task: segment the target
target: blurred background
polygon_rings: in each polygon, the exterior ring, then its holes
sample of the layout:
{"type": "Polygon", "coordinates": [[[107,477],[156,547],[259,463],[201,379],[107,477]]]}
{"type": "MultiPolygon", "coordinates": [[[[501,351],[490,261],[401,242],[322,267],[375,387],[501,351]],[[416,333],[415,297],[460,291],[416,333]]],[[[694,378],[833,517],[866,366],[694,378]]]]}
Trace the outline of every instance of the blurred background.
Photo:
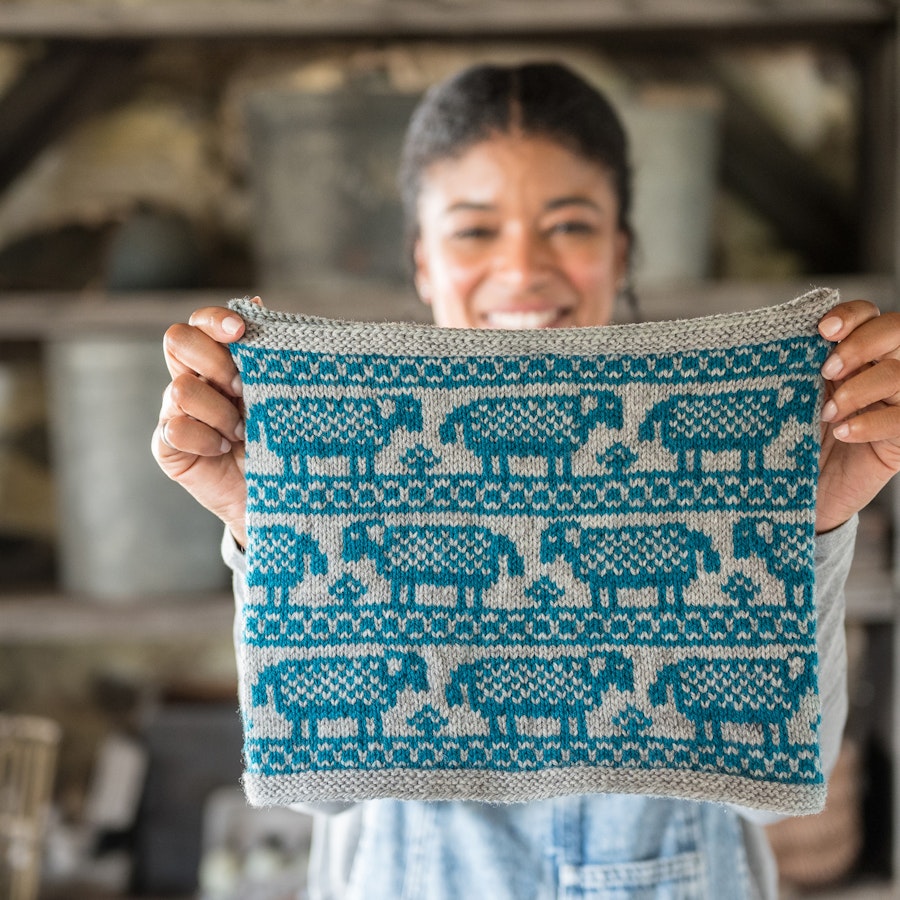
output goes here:
{"type": "MultiPolygon", "coordinates": [[[[898,266],[898,8],[893,0],[502,0],[66,0],[0,1],[0,897],[15,899],[118,897],[283,898],[303,884],[310,828],[303,815],[247,810],[238,786],[241,759],[227,574],[219,558],[220,525],[157,471],[148,447],[167,377],[160,352],[164,329],[199,306],[259,292],[270,306],[355,319],[428,319],[413,294],[402,252],[395,166],[407,115],[428,84],[478,60],[562,59],[609,93],[625,117],[634,145],[638,247],[634,281],[645,318],[703,315],[781,302],[819,284],[896,309],[898,266]]],[[[900,733],[894,715],[897,637],[893,495],[885,495],[863,517],[848,599],[852,710],[845,745],[824,814],[778,825],[769,833],[782,865],[784,897],[890,897],[900,851],[894,766],[900,733]]]]}

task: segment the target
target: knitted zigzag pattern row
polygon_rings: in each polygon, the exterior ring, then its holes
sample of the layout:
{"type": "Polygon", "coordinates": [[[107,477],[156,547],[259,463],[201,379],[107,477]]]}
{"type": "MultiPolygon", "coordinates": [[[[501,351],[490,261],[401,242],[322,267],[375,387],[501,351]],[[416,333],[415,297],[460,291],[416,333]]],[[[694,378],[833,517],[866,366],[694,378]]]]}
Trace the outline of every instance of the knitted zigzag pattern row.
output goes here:
{"type": "Polygon", "coordinates": [[[268,311],[242,300],[230,303],[249,323],[244,338],[231,346],[244,383],[247,429],[249,603],[241,610],[239,654],[248,798],[259,804],[382,796],[509,801],[588,791],[633,791],[727,801],[793,813],[815,811],[825,800],[819,760],[813,546],[822,363],[829,347],[816,333],[816,322],[838,299],[819,289],[787,304],[748,313],[675,322],[532,333],[461,331],[426,326],[334,322],[268,311]]]}

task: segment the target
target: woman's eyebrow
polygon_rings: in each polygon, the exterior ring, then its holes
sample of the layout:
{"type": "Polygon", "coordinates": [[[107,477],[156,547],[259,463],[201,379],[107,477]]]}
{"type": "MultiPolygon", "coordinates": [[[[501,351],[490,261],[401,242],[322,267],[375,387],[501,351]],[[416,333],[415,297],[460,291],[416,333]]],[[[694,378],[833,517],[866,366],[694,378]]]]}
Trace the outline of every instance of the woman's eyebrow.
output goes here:
{"type": "MultiPolygon", "coordinates": [[[[579,195],[567,195],[548,200],[544,205],[544,211],[550,211],[569,206],[578,206],[587,208],[601,214],[605,211],[603,207],[595,201],[587,197],[579,195]]],[[[450,204],[443,212],[447,215],[462,211],[491,211],[496,209],[496,205],[488,202],[461,200],[450,204]]]]}
{"type": "Polygon", "coordinates": [[[573,195],[554,198],[546,202],[544,206],[546,211],[552,211],[565,206],[579,206],[589,208],[599,213],[603,213],[603,208],[592,199],[579,195],[573,195]]]}
{"type": "Polygon", "coordinates": [[[444,214],[449,214],[460,211],[489,211],[495,209],[495,205],[487,202],[465,201],[456,201],[449,206],[444,210],[444,214]]]}

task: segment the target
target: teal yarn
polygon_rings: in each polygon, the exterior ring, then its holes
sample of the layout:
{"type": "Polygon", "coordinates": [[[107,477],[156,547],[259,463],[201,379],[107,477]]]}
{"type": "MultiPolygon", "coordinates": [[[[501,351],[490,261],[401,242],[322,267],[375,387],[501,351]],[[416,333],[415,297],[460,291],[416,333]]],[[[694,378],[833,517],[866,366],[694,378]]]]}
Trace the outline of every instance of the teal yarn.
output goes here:
{"type": "Polygon", "coordinates": [[[243,379],[247,437],[248,602],[239,610],[238,651],[247,797],[256,805],[377,798],[521,801],[575,793],[630,792],[728,802],[790,814],[817,812],[824,805],[825,787],[820,762],[813,552],[822,382],[819,370],[831,346],[817,334],[816,323],[838,301],[835,292],[820,288],[786,304],[748,312],[661,323],[532,332],[460,330],[418,325],[341,322],[270,311],[240,299],[228,305],[247,321],[246,334],[230,348],[243,379]]]}

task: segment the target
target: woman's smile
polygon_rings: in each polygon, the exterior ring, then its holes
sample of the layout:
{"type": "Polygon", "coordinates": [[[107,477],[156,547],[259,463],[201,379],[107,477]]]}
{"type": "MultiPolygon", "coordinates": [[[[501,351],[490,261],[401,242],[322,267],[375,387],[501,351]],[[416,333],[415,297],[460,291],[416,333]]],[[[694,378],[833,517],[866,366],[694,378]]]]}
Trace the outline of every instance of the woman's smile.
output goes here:
{"type": "Polygon", "coordinates": [[[570,311],[553,308],[548,309],[515,309],[490,311],[483,314],[484,323],[483,327],[493,329],[500,329],[519,330],[563,327],[570,311]]]}

